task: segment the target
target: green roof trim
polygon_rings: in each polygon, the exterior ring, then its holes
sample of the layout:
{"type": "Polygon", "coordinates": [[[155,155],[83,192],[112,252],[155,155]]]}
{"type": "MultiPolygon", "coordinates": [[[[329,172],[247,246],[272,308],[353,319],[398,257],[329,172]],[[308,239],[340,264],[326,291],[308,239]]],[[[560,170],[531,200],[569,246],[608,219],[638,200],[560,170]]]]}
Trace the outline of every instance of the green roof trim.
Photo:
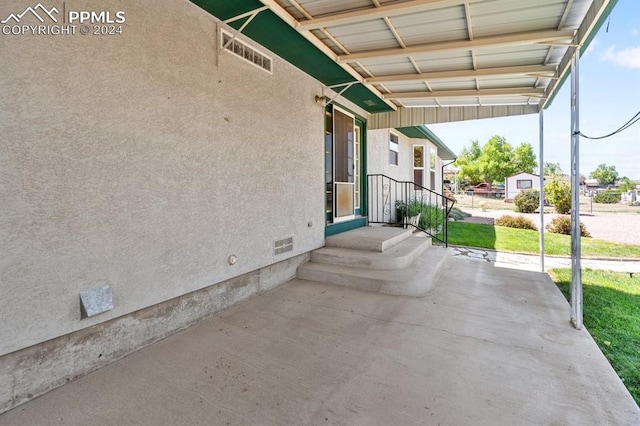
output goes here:
{"type": "MultiPolygon", "coordinates": [[[[618,0],[610,0],[609,4],[606,6],[604,11],[599,19],[596,24],[592,32],[588,36],[581,48],[580,53],[580,58],[585,53],[590,44],[593,40],[606,20],[609,16],[611,12],[618,2],[618,0]]],[[[544,109],[547,109],[552,103],[568,77],[570,74],[570,70],[561,79],[556,87],[556,89],[547,103],[544,109]]]]}
{"type": "MultiPolygon", "coordinates": [[[[320,51],[312,44],[270,10],[265,10],[258,14],[243,31],[243,34],[268,49],[275,54],[327,86],[332,86],[354,82],[354,78],[340,66],[320,51]]],[[[257,0],[190,0],[195,4],[199,6],[222,21],[262,7],[262,3],[257,0]]],[[[387,112],[393,109],[365,86],[357,82],[341,95],[370,113],[387,112]]],[[[248,18],[235,21],[230,24],[233,28],[238,29],[248,18]]]]}
{"type": "Polygon", "coordinates": [[[443,160],[455,160],[457,156],[425,125],[420,126],[402,127],[396,129],[408,137],[414,139],[427,139],[433,143],[438,147],[439,155],[443,160]]]}

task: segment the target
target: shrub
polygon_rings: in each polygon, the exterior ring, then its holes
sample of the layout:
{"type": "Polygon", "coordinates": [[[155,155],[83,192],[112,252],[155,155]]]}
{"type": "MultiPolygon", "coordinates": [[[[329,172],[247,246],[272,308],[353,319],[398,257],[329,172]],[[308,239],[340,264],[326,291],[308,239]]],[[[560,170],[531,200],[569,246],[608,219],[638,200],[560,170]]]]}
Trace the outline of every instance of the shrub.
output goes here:
{"type": "Polygon", "coordinates": [[[550,182],[545,187],[545,191],[547,195],[547,198],[552,205],[554,205],[556,211],[561,214],[566,214],[570,212],[571,208],[571,188],[569,184],[560,180],[557,176],[554,176],[550,182]]]}
{"type": "Polygon", "coordinates": [[[517,194],[514,200],[516,211],[524,213],[534,213],[539,206],[539,191],[534,189],[527,189],[529,190],[524,190],[517,194]]]}
{"type": "Polygon", "coordinates": [[[449,217],[450,218],[457,221],[466,219],[466,218],[471,216],[472,215],[459,209],[455,207],[451,209],[449,217]]]}
{"type": "MultiPolygon", "coordinates": [[[[571,218],[564,216],[562,217],[556,217],[549,224],[545,225],[548,232],[567,235],[571,235],[571,218]]],[[[591,237],[591,236],[582,222],[580,222],[580,231],[582,237],[591,237]]]]}
{"type": "Polygon", "coordinates": [[[440,232],[438,228],[442,227],[445,219],[443,210],[438,206],[425,203],[419,200],[411,200],[408,204],[401,201],[396,202],[397,221],[403,222],[405,218],[409,218],[414,217],[420,214],[419,227],[425,230],[431,231],[440,232]]]}
{"type": "Polygon", "coordinates": [[[494,223],[497,226],[502,226],[512,228],[523,229],[527,229],[531,230],[538,231],[537,226],[529,219],[525,217],[521,216],[515,216],[505,215],[496,219],[494,223]]]}
{"type": "Polygon", "coordinates": [[[612,204],[617,203],[621,201],[621,192],[617,191],[603,191],[598,193],[592,198],[595,203],[612,204]]]}

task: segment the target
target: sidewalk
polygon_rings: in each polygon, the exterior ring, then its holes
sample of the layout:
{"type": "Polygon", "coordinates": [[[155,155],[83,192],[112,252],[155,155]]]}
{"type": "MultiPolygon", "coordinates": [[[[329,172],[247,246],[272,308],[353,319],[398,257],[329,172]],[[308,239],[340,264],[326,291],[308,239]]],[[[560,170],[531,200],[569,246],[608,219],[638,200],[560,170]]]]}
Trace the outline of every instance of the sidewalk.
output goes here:
{"type": "MultiPolygon", "coordinates": [[[[535,271],[540,271],[540,256],[527,254],[499,252],[487,249],[464,247],[451,247],[454,256],[466,257],[475,260],[488,262],[492,262],[498,267],[535,271]]],[[[593,259],[582,259],[581,264],[583,269],[607,270],[611,271],[631,273],[640,273],[640,259],[611,260],[593,259]]],[[[571,260],[569,257],[545,256],[544,261],[545,271],[556,268],[571,268],[571,260]]]]}

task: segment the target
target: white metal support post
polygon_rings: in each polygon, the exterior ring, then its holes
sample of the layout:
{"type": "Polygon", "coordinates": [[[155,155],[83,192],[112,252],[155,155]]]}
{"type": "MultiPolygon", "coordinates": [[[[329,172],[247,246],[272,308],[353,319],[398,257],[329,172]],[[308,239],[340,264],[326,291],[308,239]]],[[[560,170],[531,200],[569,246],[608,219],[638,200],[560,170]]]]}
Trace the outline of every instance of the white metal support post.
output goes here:
{"type": "Polygon", "coordinates": [[[543,108],[541,108],[539,112],[539,163],[540,185],[540,193],[539,191],[540,199],[540,230],[539,234],[540,238],[540,269],[543,273],[545,269],[544,264],[544,257],[545,253],[544,244],[544,201],[545,197],[544,186],[544,156],[543,158],[544,151],[543,147],[544,143],[544,131],[543,108]]]}
{"type": "Polygon", "coordinates": [[[579,60],[580,47],[576,47],[572,60],[571,71],[571,186],[572,211],[571,226],[571,258],[572,270],[571,293],[571,304],[572,310],[571,321],[576,329],[581,329],[583,324],[583,304],[581,274],[581,243],[579,197],[579,185],[580,181],[579,174],[579,60]]]}

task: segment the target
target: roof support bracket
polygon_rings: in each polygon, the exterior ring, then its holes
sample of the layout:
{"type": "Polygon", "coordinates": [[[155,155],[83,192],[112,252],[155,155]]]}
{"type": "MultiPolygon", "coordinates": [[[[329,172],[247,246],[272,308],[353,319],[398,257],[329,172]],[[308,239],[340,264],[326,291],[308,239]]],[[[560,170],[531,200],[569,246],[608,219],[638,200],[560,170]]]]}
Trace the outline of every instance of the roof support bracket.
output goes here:
{"type": "MultiPolygon", "coordinates": [[[[331,86],[326,87],[332,89],[338,87],[344,86],[344,88],[339,91],[335,96],[329,99],[325,102],[325,106],[326,106],[332,103],[339,97],[347,90],[357,83],[358,82],[353,82],[349,83],[345,84],[347,85],[342,84],[331,86]]],[[[324,92],[323,95],[324,97],[324,92]]]]}
{"type": "Polygon", "coordinates": [[[268,9],[267,5],[254,10],[237,16],[224,21],[225,24],[228,24],[237,20],[244,18],[248,16],[248,18],[236,32],[234,32],[233,37],[227,41],[221,50],[223,51],[227,49],[227,47],[233,43],[238,34],[242,33],[242,32],[253,19],[261,12],[268,9]]]}

